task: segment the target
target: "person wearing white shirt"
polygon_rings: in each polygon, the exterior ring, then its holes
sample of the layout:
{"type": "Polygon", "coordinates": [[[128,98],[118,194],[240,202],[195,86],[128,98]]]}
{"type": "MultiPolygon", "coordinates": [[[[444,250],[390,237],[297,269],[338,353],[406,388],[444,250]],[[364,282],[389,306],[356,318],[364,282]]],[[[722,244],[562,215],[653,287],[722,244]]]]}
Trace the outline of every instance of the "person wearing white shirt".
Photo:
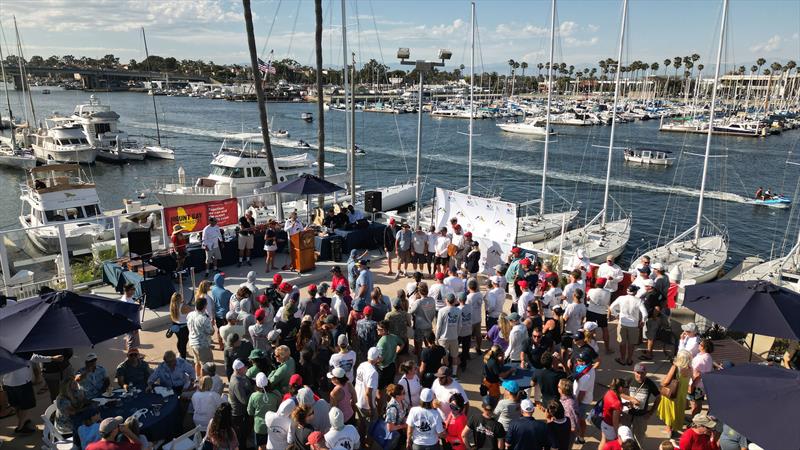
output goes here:
{"type": "Polygon", "coordinates": [[[645,292],[645,287],[647,282],[652,280],[646,271],[639,271],[637,277],[633,280],[632,284],[639,288],[637,292],[636,297],[641,299],[645,292]]]}
{"type": "Polygon", "coordinates": [[[199,390],[192,394],[191,401],[194,411],[192,417],[195,425],[202,427],[201,429],[205,429],[208,425],[209,421],[212,419],[217,408],[222,402],[221,396],[213,390],[214,381],[210,376],[205,376],[201,378],[199,385],[199,390]]]}
{"type": "Polygon", "coordinates": [[[448,273],[449,261],[448,248],[451,243],[451,240],[447,232],[446,228],[441,228],[437,237],[435,248],[435,269],[437,272],[448,273]]]}
{"type": "MultiPolygon", "coordinates": [[[[137,304],[138,300],[134,297],[136,288],[134,284],[130,283],[126,283],[123,289],[123,294],[119,300],[123,301],[127,303],[137,304]]],[[[139,330],[137,329],[126,334],[126,351],[131,348],[136,348],[140,347],[140,343],[139,330]]],[[[137,312],[136,319],[137,325],[141,319],[139,314],[137,312]]],[[[141,304],[139,308],[141,309],[141,304]]]]}
{"type": "Polygon", "coordinates": [[[291,432],[292,422],[290,414],[296,405],[292,402],[283,402],[278,408],[277,412],[270,411],[266,413],[264,422],[269,431],[268,433],[267,450],[284,450],[288,448],[289,444],[289,437],[291,432]]]}
{"type": "Polygon", "coordinates": [[[495,273],[489,277],[492,280],[496,287],[498,287],[505,293],[507,290],[508,282],[502,272],[503,270],[503,266],[499,264],[493,267],[495,273]]]}
{"type": "Polygon", "coordinates": [[[583,274],[584,274],[590,269],[591,265],[590,259],[587,257],[585,249],[581,248],[578,248],[575,254],[572,258],[569,264],[566,268],[570,270],[570,271],[577,270],[583,274]]]}
{"type": "Polygon", "coordinates": [[[333,369],[338,367],[344,370],[349,380],[355,380],[354,376],[354,372],[356,360],[356,353],[350,349],[348,337],[346,333],[341,333],[337,339],[337,343],[339,351],[331,356],[329,362],[329,368],[332,372],[333,369]]]}
{"type": "Polygon", "coordinates": [[[436,374],[437,379],[433,383],[431,389],[435,397],[440,402],[439,411],[443,421],[450,415],[451,411],[449,404],[450,398],[453,394],[458,393],[462,396],[466,403],[463,413],[468,415],[469,407],[469,401],[465,391],[459,382],[454,379],[451,369],[445,366],[439,368],[436,374]]]}
{"type": "Polygon", "coordinates": [[[573,270],[569,275],[569,283],[564,287],[562,295],[562,300],[567,303],[569,303],[572,301],[573,295],[576,289],[580,289],[585,291],[585,284],[582,278],[582,272],[578,270],[573,270]]]}
{"type": "Polygon", "coordinates": [[[444,278],[444,273],[438,271],[435,276],[436,281],[432,285],[429,291],[429,296],[434,299],[437,315],[440,310],[446,306],[446,299],[448,294],[453,293],[449,286],[443,283],[444,278]]]}
{"type": "Polygon", "coordinates": [[[458,346],[459,330],[461,326],[461,310],[456,304],[455,294],[449,293],[446,298],[447,305],[439,311],[438,317],[436,322],[435,335],[438,344],[444,348],[448,353],[451,363],[454,367],[458,367],[459,363],[459,350],[458,346]]]}
{"type": "Polygon", "coordinates": [[[561,304],[561,298],[562,290],[557,286],[558,282],[558,278],[547,278],[547,284],[548,288],[542,296],[541,301],[540,310],[543,314],[545,319],[549,319],[554,317],[553,308],[561,304]]]}
{"type": "Polygon", "coordinates": [[[468,292],[465,307],[472,307],[472,335],[475,339],[475,350],[478,355],[482,354],[481,346],[482,342],[481,324],[484,316],[483,305],[483,296],[480,292],[478,282],[476,278],[472,278],[468,280],[467,285],[468,292]]]}
{"type": "Polygon", "coordinates": [[[489,330],[498,323],[499,316],[502,312],[505,299],[505,291],[495,284],[494,280],[488,279],[486,282],[487,290],[484,297],[486,308],[486,328],[489,330]]]}
{"type": "Polygon", "coordinates": [[[36,396],[32,382],[33,376],[32,369],[30,363],[35,363],[58,362],[63,361],[63,355],[51,356],[45,356],[36,354],[32,354],[28,361],[24,366],[6,373],[0,378],[9,402],[16,411],[17,425],[14,432],[28,434],[36,432],[36,428],[31,421],[31,413],[36,406],[36,396]]]}
{"type": "Polygon", "coordinates": [[[607,284],[606,278],[598,278],[595,280],[596,286],[587,292],[587,297],[586,308],[587,306],[586,320],[597,323],[602,332],[604,346],[607,354],[613,353],[612,352],[609,340],[608,323],[608,311],[611,297],[611,293],[603,287],[607,284]]]}
{"type": "Polygon", "coordinates": [[[438,443],[441,436],[444,432],[444,426],[440,414],[435,410],[431,404],[435,397],[432,390],[425,388],[420,392],[420,399],[421,405],[411,408],[406,419],[406,423],[408,426],[406,448],[415,448],[430,449],[437,448],[438,443]]]}
{"type": "Polygon", "coordinates": [[[511,363],[519,363],[523,369],[525,365],[526,345],[528,341],[527,336],[527,327],[522,323],[520,323],[520,317],[518,313],[514,312],[507,316],[512,328],[509,334],[509,344],[504,355],[507,361],[511,363]]]}
{"type": "Polygon", "coordinates": [[[639,288],[634,285],[630,285],[627,290],[628,294],[620,297],[616,299],[609,309],[609,314],[619,318],[618,334],[617,339],[620,346],[620,356],[614,360],[621,365],[633,365],[632,357],[634,349],[639,337],[639,329],[643,326],[647,313],[645,306],[640,299],[635,296],[639,288]]]}
{"type": "Polygon", "coordinates": [[[517,281],[517,285],[518,285],[522,294],[518,297],[516,305],[517,309],[517,313],[521,316],[523,320],[526,319],[528,303],[535,300],[535,296],[534,292],[530,290],[527,282],[525,279],[517,281]]]}
{"type": "Polygon", "coordinates": [[[603,278],[607,280],[605,287],[611,294],[615,293],[617,291],[619,284],[624,279],[624,273],[620,267],[614,263],[614,257],[610,255],[606,257],[606,262],[600,265],[596,275],[599,278],[603,278]]]}
{"type": "Polygon", "coordinates": [[[683,350],[689,351],[693,357],[697,355],[699,351],[700,338],[697,334],[698,330],[697,325],[693,322],[682,325],[682,333],[679,340],[678,351],[683,350]]]}
{"type": "Polygon", "coordinates": [[[596,371],[593,365],[592,353],[584,350],[579,353],[576,358],[576,372],[570,378],[574,378],[573,387],[573,391],[578,408],[579,425],[577,442],[582,444],[586,429],[586,422],[584,418],[587,412],[591,410],[594,397],[593,393],[596,377],[596,371]]]}
{"type": "Polygon", "coordinates": [[[586,316],[586,306],[583,304],[584,292],[581,288],[576,288],[573,292],[571,298],[564,311],[564,327],[565,331],[574,335],[581,329],[586,316]]]}
{"type": "Polygon", "coordinates": [[[341,448],[348,449],[358,449],[360,446],[360,435],[357,429],[352,425],[345,425],[343,412],[337,407],[332,407],[328,414],[331,426],[330,430],[324,433],[325,442],[329,449],[341,448]]]}
{"type": "Polygon", "coordinates": [[[281,270],[294,270],[296,261],[294,259],[294,253],[292,246],[291,237],[301,232],[305,228],[302,223],[298,220],[296,211],[292,211],[289,215],[288,219],[284,222],[284,230],[287,234],[289,238],[289,242],[290,266],[283,266],[281,270]]]}
{"type": "Polygon", "coordinates": [[[444,280],[444,284],[446,284],[457,297],[458,297],[461,292],[464,292],[464,283],[462,279],[458,276],[458,272],[461,272],[453,268],[448,269],[449,275],[444,280]]]}
{"type": "Polygon", "coordinates": [[[205,276],[208,278],[212,265],[216,271],[219,269],[218,261],[222,260],[221,249],[223,238],[221,231],[217,223],[217,219],[213,217],[208,218],[208,223],[203,229],[201,235],[202,248],[204,249],[206,258],[205,261],[206,267],[205,276]]]}
{"type": "Polygon", "coordinates": [[[340,324],[346,324],[349,313],[349,310],[343,297],[346,288],[343,284],[338,285],[332,298],[332,304],[331,311],[337,318],[340,324]]]}
{"type": "Polygon", "coordinates": [[[378,389],[379,377],[377,366],[380,362],[381,358],[381,351],[377,347],[373,347],[368,350],[367,356],[367,360],[360,364],[356,372],[356,379],[355,388],[357,396],[357,406],[361,412],[362,417],[367,423],[371,423],[377,416],[376,394],[378,389]]]}
{"type": "Polygon", "coordinates": [[[428,255],[427,264],[428,276],[434,275],[436,263],[435,259],[436,257],[437,247],[436,249],[438,236],[436,232],[435,226],[431,225],[427,234],[427,251],[428,255]]]}
{"type": "Polygon", "coordinates": [[[645,272],[648,278],[654,279],[655,275],[652,269],[650,256],[644,255],[640,258],[639,262],[631,273],[631,277],[637,277],[641,272],[645,272]]]}

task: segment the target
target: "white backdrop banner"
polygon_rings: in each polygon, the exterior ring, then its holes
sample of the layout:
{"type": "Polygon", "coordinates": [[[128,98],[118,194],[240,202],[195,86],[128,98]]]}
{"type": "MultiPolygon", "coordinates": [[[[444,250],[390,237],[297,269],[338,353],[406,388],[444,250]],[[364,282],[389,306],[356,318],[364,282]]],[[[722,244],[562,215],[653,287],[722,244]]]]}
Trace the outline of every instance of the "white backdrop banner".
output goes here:
{"type": "Polygon", "coordinates": [[[484,198],[448,190],[436,188],[435,207],[435,221],[437,228],[448,227],[450,219],[455,217],[464,230],[472,232],[474,240],[480,242],[481,257],[480,268],[483,273],[493,273],[493,266],[503,263],[503,257],[508,254],[516,239],[517,227],[517,208],[516,204],[499,200],[484,198]]]}

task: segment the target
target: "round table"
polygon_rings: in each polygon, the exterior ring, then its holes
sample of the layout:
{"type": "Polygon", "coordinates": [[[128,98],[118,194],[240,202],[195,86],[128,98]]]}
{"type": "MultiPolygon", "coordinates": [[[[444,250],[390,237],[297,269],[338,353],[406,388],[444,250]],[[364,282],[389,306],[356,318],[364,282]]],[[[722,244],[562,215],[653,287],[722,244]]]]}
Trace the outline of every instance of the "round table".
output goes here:
{"type": "MultiPolygon", "coordinates": [[[[111,417],[120,416],[126,419],[141,409],[149,409],[148,413],[139,418],[140,426],[140,432],[146,436],[149,441],[168,440],[180,434],[181,428],[181,420],[178,396],[174,395],[165,398],[158,394],[142,392],[130,397],[122,397],[122,393],[114,391],[114,396],[109,398],[117,400],[98,407],[101,419],[111,417]],[[157,408],[159,415],[154,415],[157,408]]],[[[81,424],[79,420],[73,419],[73,429],[77,430],[81,424]]]]}

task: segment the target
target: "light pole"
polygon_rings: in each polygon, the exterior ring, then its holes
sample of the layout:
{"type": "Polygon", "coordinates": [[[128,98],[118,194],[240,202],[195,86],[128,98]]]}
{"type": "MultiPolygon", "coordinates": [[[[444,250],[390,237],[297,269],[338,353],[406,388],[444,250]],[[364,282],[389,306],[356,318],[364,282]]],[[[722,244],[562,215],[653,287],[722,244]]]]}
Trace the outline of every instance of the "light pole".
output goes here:
{"type": "Polygon", "coordinates": [[[420,225],[421,191],[420,166],[421,158],[421,141],[422,119],[423,93],[424,73],[432,71],[434,67],[445,67],[445,61],[450,59],[452,55],[451,50],[441,49],[439,53],[440,62],[423,60],[409,61],[411,51],[407,48],[398,48],[397,57],[402,65],[413,65],[419,73],[418,100],[418,119],[417,142],[416,157],[415,180],[415,227],[420,225]]]}

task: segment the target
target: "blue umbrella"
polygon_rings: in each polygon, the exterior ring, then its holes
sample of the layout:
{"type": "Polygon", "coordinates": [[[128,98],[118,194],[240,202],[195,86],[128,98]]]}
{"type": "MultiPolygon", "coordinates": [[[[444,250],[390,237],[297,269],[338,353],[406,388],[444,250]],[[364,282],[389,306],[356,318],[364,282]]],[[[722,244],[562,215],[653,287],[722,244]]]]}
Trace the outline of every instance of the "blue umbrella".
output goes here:
{"type": "Polygon", "coordinates": [[[139,305],[92,295],[81,295],[68,291],[48,293],[37,298],[22,301],[0,309],[0,346],[11,352],[30,352],[71,347],[90,346],[124,334],[140,328],[137,319],[139,305]]]}
{"type": "Polygon", "coordinates": [[[797,425],[797,419],[800,415],[800,372],[779,367],[753,364],[746,364],[703,374],[703,384],[708,397],[710,413],[714,416],[766,450],[793,449],[800,448],[800,429],[797,425]]]}
{"type": "Polygon", "coordinates": [[[28,365],[28,362],[5,349],[0,347],[0,374],[7,373],[28,365]]]}
{"type": "Polygon", "coordinates": [[[800,341],[800,294],[765,281],[745,281],[723,280],[716,282],[687,286],[684,298],[683,306],[731,330],[800,341]]]}

